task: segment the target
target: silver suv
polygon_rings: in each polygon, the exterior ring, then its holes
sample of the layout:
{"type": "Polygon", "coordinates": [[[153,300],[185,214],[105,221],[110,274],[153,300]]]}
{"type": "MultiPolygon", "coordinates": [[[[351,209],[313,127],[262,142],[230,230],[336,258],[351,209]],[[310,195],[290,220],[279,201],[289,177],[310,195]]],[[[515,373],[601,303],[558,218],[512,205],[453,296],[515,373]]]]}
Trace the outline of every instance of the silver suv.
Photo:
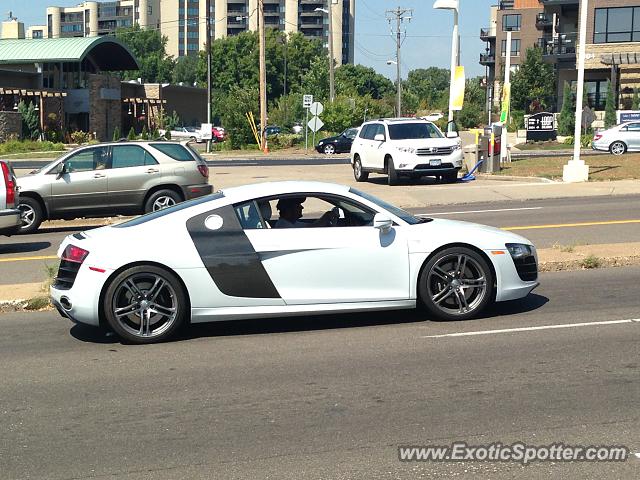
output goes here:
{"type": "Polygon", "coordinates": [[[44,219],[71,219],[79,217],[101,217],[119,214],[138,214],[158,210],[185,200],[212,193],[212,186],[208,183],[209,169],[205,162],[194,150],[178,142],[156,141],[139,142],[118,142],[92,145],[76,149],[38,170],[17,179],[20,190],[19,208],[22,213],[22,226],[19,233],[30,233],[36,230],[44,219]]]}
{"type": "Polygon", "coordinates": [[[21,223],[20,212],[16,207],[18,199],[17,184],[15,176],[10,164],[0,160],[0,235],[9,236],[18,232],[21,223]]]}

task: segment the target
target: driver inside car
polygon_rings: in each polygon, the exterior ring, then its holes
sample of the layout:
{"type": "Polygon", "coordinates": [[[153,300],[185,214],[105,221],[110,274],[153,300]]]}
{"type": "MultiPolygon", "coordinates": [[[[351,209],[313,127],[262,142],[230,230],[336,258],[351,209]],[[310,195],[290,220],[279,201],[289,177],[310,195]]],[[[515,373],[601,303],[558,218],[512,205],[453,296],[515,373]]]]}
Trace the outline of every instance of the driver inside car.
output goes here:
{"type": "Polygon", "coordinates": [[[293,228],[316,227],[323,227],[336,226],[339,218],[338,208],[336,207],[326,212],[318,219],[312,222],[306,222],[300,221],[304,207],[303,204],[307,197],[287,197],[279,200],[276,206],[279,212],[280,216],[275,224],[275,228],[293,228]]]}

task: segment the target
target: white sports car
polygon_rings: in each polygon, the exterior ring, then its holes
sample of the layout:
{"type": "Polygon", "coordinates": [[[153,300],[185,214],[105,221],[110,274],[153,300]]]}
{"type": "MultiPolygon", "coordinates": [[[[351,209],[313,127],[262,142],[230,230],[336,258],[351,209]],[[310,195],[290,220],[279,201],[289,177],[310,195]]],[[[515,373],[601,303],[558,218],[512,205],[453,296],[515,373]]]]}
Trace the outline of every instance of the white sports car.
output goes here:
{"type": "Polygon", "coordinates": [[[526,297],[537,285],[537,250],[526,238],[491,227],[464,222],[417,217],[370,195],[345,186],[315,182],[295,181],[257,184],[231,188],[114,225],[67,236],[58,251],[62,264],[50,292],[54,304],[62,315],[74,321],[92,325],[109,327],[125,340],[138,343],[150,343],[168,339],[184,324],[221,320],[356,311],[425,307],[432,316],[448,319],[467,319],[480,313],[489,303],[526,297]],[[298,228],[280,228],[283,216],[291,215],[291,207],[293,203],[294,218],[284,224],[298,228]],[[277,207],[281,220],[272,217],[277,207]],[[303,218],[302,209],[310,213],[303,218]]]}

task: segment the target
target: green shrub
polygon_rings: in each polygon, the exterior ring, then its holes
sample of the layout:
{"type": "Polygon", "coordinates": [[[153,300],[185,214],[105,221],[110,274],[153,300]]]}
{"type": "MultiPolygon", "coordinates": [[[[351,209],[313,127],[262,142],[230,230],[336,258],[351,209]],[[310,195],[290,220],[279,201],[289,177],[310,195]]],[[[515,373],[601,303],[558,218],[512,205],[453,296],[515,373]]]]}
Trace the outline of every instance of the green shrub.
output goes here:
{"type": "Polygon", "coordinates": [[[114,130],[113,137],[112,139],[114,142],[119,140],[121,138],[121,134],[120,129],[117,125],[114,130]]]}
{"type": "Polygon", "coordinates": [[[614,94],[613,88],[610,81],[608,81],[607,86],[607,95],[605,105],[605,117],[604,122],[607,129],[617,124],[616,109],[614,94]]]}
{"type": "MultiPolygon", "coordinates": [[[[589,133],[581,135],[581,148],[590,148],[593,140],[593,135],[589,133]]],[[[565,145],[574,145],[574,136],[567,136],[564,142],[565,145]]]]}
{"type": "Polygon", "coordinates": [[[48,141],[42,141],[44,142],[27,140],[23,141],[15,140],[8,140],[7,142],[0,144],[0,154],[5,154],[22,153],[44,151],[63,151],[65,148],[64,144],[60,143],[55,143],[48,141]]]}
{"type": "Polygon", "coordinates": [[[569,83],[565,81],[563,87],[563,103],[560,114],[558,118],[558,133],[561,135],[570,135],[574,134],[575,126],[575,101],[573,93],[569,83]]]}
{"type": "Polygon", "coordinates": [[[508,131],[512,131],[511,132],[519,130],[524,129],[525,126],[524,119],[525,112],[520,110],[515,110],[511,112],[511,116],[510,121],[508,127],[508,131]]]}
{"type": "Polygon", "coordinates": [[[144,140],[148,140],[149,138],[149,134],[146,125],[144,125],[141,134],[141,139],[144,140]]]}
{"type": "Polygon", "coordinates": [[[602,264],[602,262],[600,258],[594,255],[589,255],[582,260],[580,264],[583,269],[592,269],[599,268],[602,264]]]}
{"type": "Polygon", "coordinates": [[[273,137],[268,137],[268,144],[269,148],[277,149],[282,148],[289,148],[300,143],[301,137],[295,134],[280,134],[273,137]]]}
{"type": "Polygon", "coordinates": [[[75,131],[70,134],[70,135],[72,142],[78,144],[82,144],[89,143],[90,140],[92,140],[92,136],[89,132],[79,131],[75,131]]]}
{"type": "Polygon", "coordinates": [[[134,127],[131,127],[129,132],[127,136],[127,139],[130,140],[134,140],[137,138],[134,127]]]}

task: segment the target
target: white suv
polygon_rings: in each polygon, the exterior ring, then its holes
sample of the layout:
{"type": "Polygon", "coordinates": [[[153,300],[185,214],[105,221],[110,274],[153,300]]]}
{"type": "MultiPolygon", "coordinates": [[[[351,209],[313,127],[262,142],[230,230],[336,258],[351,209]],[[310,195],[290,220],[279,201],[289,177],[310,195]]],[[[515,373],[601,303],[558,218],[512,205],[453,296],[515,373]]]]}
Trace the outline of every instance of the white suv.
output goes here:
{"type": "Polygon", "coordinates": [[[432,122],[420,119],[407,119],[381,119],[364,123],[361,128],[351,147],[351,163],[353,167],[355,179],[360,182],[367,180],[370,172],[386,173],[388,177],[388,185],[395,185],[401,175],[415,179],[425,176],[434,176],[448,182],[454,182],[462,165],[463,156],[457,132],[449,132],[446,137],[432,122]]]}

